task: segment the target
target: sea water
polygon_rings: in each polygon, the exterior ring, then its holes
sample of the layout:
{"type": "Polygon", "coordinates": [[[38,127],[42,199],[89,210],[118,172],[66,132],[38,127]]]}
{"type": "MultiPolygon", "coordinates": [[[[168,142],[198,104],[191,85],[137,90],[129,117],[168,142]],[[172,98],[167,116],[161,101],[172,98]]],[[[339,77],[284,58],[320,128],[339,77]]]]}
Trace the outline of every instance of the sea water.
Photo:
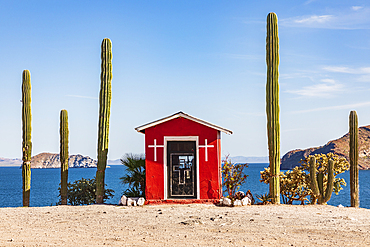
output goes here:
{"type": "MultiPolygon", "coordinates": [[[[31,174],[31,185],[30,206],[46,206],[55,205],[59,200],[58,193],[58,189],[60,181],[60,169],[52,169],[32,169],[31,174]]],[[[20,167],[0,167],[0,207],[18,207],[22,206],[22,175],[20,167]]],[[[248,176],[245,184],[241,186],[240,190],[245,191],[250,190],[258,203],[257,195],[268,193],[269,189],[268,185],[260,182],[260,172],[269,164],[250,164],[244,171],[248,176]]],[[[106,171],[105,183],[107,184],[106,188],[113,189],[115,192],[114,197],[106,201],[106,203],[117,204],[124,191],[127,189],[127,186],[122,184],[120,178],[125,175],[125,169],[123,165],[111,165],[106,171]]],[[[359,170],[360,199],[360,207],[366,208],[370,209],[370,170],[359,170]]],[[[328,204],[336,206],[341,205],[346,206],[350,206],[350,198],[349,171],[337,176],[345,179],[347,185],[340,191],[338,195],[333,194],[328,204]]],[[[94,178],[96,171],[94,168],[71,168],[69,171],[69,183],[82,178],[94,178]]]]}
{"type": "MultiPolygon", "coordinates": [[[[59,200],[59,193],[58,189],[62,172],[57,168],[48,168],[46,169],[31,169],[31,181],[30,206],[36,206],[34,207],[56,205],[59,200]]],[[[0,167],[0,207],[17,207],[22,206],[22,170],[18,167],[0,167]]],[[[124,169],[123,165],[113,165],[106,169],[106,175],[105,180],[106,188],[115,190],[114,197],[105,202],[108,203],[117,204],[124,191],[128,188],[121,183],[120,177],[124,175],[124,169]]],[[[70,183],[82,178],[89,179],[94,178],[96,173],[96,168],[70,168],[68,171],[68,180],[70,183]]]]}
{"type": "MultiPolygon", "coordinates": [[[[259,195],[263,194],[268,193],[269,189],[269,185],[259,182],[260,178],[260,171],[263,171],[265,167],[268,167],[268,164],[250,164],[248,168],[245,169],[245,173],[250,176],[248,176],[246,184],[242,185],[240,190],[245,192],[249,189],[254,196],[256,202],[260,202],[254,195],[259,195]]],[[[370,170],[359,170],[359,186],[360,196],[359,194],[360,202],[360,207],[370,209],[370,170]]],[[[327,204],[335,206],[341,205],[346,206],[350,206],[350,171],[345,171],[347,172],[337,175],[338,178],[344,178],[348,186],[342,186],[343,189],[337,195],[333,192],[330,200],[327,204]]],[[[293,204],[300,204],[300,202],[296,202],[293,204]]],[[[281,171],[284,172],[284,170],[281,171]]]]}

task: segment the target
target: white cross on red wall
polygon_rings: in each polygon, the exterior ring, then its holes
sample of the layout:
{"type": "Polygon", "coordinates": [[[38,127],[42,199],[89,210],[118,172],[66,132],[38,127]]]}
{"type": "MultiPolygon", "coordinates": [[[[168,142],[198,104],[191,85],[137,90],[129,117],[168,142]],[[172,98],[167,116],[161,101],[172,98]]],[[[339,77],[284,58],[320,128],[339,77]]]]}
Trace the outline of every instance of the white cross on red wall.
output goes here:
{"type": "Polygon", "coordinates": [[[205,161],[208,161],[208,147],[214,147],[214,145],[207,145],[207,139],[205,139],[205,145],[199,145],[199,148],[203,148],[204,146],[205,150],[205,161]]]}
{"type": "Polygon", "coordinates": [[[154,148],[154,161],[157,161],[157,148],[162,147],[163,149],[164,145],[157,145],[156,143],[156,139],[154,139],[154,145],[148,145],[149,148],[154,148]]]}

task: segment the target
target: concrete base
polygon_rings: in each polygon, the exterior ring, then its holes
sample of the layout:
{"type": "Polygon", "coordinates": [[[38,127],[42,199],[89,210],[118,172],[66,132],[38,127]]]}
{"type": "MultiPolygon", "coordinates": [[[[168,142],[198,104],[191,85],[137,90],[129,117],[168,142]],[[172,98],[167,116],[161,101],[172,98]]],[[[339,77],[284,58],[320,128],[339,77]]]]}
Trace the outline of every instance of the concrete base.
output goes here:
{"type": "Polygon", "coordinates": [[[219,204],[220,200],[218,199],[169,199],[167,200],[147,200],[145,201],[145,205],[162,204],[194,204],[192,203],[201,204],[203,203],[208,204],[219,204]]]}

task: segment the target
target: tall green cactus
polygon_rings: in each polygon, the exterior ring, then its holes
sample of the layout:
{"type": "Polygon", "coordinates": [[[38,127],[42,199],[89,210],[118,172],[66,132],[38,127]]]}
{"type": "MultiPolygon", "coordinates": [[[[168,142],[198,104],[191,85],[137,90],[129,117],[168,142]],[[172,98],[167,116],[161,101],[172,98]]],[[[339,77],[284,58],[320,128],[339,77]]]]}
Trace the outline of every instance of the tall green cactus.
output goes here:
{"type": "Polygon", "coordinates": [[[98,160],[96,176],[96,181],[97,185],[96,192],[96,203],[103,203],[105,179],[105,172],[108,152],[109,132],[110,104],[111,106],[111,91],[112,69],[112,44],[110,39],[106,38],[102,41],[101,50],[101,85],[99,99],[100,107],[99,114],[98,147],[97,151],[98,155],[98,160]]]}
{"type": "Polygon", "coordinates": [[[270,195],[272,199],[272,203],[279,204],[280,202],[280,183],[279,179],[280,169],[280,134],[279,111],[279,85],[278,81],[279,75],[278,69],[279,63],[279,50],[278,27],[278,21],[275,13],[269,13],[267,17],[266,55],[267,71],[266,96],[267,127],[268,133],[269,160],[271,173],[270,186],[270,195]]]}
{"type": "Polygon", "coordinates": [[[349,121],[349,129],[350,139],[349,144],[350,152],[349,150],[350,164],[350,182],[351,202],[351,206],[354,207],[359,207],[359,181],[358,158],[359,154],[358,143],[358,119],[356,111],[352,111],[350,112],[349,121]]]}
{"type": "Polygon", "coordinates": [[[313,191],[313,195],[311,197],[311,204],[315,204],[320,195],[320,193],[318,183],[316,177],[316,160],[315,156],[311,156],[309,162],[311,186],[311,190],[313,191]]]}
{"type": "Polygon", "coordinates": [[[30,200],[31,175],[31,156],[32,152],[31,131],[31,117],[32,119],[31,110],[31,79],[29,70],[24,70],[22,76],[22,140],[23,138],[22,147],[23,156],[22,158],[23,162],[22,167],[22,178],[23,200],[23,206],[28,208],[30,200]]]}
{"type": "Polygon", "coordinates": [[[68,148],[69,137],[68,120],[68,114],[67,110],[61,110],[60,115],[60,151],[61,173],[61,205],[67,205],[67,196],[68,170],[69,153],[68,148]]]}
{"type": "Polygon", "coordinates": [[[312,197],[311,202],[313,205],[316,201],[317,198],[319,204],[324,204],[330,200],[333,191],[334,185],[334,161],[330,159],[328,162],[328,176],[326,185],[326,189],[324,189],[324,172],[319,172],[316,176],[316,160],[314,156],[311,156],[309,161],[310,169],[311,190],[313,191],[313,199],[312,197]]]}

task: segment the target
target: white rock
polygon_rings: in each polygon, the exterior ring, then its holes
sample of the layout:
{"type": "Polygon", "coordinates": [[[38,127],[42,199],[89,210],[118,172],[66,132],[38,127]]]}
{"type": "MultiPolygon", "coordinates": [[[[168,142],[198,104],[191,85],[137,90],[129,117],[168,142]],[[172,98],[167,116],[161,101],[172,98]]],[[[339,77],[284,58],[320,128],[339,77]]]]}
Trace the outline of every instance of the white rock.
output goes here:
{"type": "Polygon", "coordinates": [[[143,206],[145,202],[145,199],[142,197],[140,197],[137,201],[137,205],[139,206],[143,206]]]}
{"type": "Polygon", "coordinates": [[[245,197],[241,200],[242,205],[244,206],[251,205],[251,199],[247,196],[245,197]]]}
{"type": "Polygon", "coordinates": [[[127,198],[127,206],[136,206],[137,205],[136,200],[135,200],[132,198],[127,198]]]}
{"type": "Polygon", "coordinates": [[[242,206],[242,201],[237,199],[237,200],[234,201],[234,206],[242,206]]]}
{"type": "Polygon", "coordinates": [[[127,204],[127,198],[124,194],[119,201],[118,205],[121,205],[126,206],[127,204]]]}
{"type": "Polygon", "coordinates": [[[223,205],[228,206],[232,206],[232,203],[230,199],[228,198],[223,198],[222,206],[223,205]]]}
{"type": "Polygon", "coordinates": [[[219,202],[221,206],[222,204],[223,206],[223,202],[224,198],[222,197],[219,202]]]}
{"type": "Polygon", "coordinates": [[[132,206],[132,204],[133,200],[131,198],[127,198],[127,202],[126,206],[132,206]]]}

